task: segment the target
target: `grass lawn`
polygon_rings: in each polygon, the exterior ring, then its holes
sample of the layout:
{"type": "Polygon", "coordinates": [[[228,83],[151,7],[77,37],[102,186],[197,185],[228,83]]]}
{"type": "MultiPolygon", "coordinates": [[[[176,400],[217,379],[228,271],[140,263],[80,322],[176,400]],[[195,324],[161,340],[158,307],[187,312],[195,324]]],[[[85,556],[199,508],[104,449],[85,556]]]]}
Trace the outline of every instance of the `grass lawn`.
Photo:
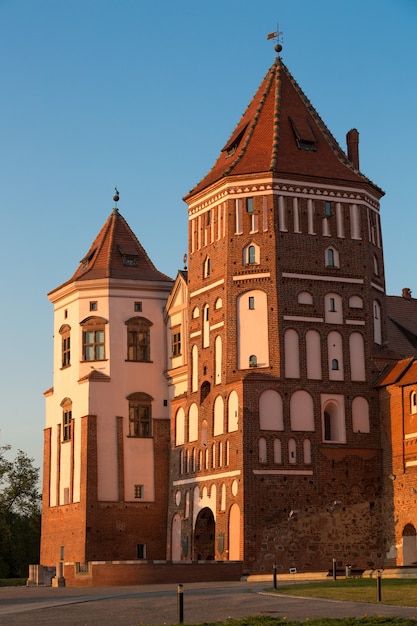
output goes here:
{"type": "MultiPolygon", "coordinates": [[[[312,596],[332,599],[363,602],[378,603],[377,594],[377,583],[376,579],[359,579],[347,579],[319,581],[317,582],[277,585],[277,589],[267,589],[276,593],[300,596],[312,596]]],[[[409,579],[384,579],[382,576],[381,583],[381,603],[386,604],[404,606],[417,607],[417,580],[409,579]]]]}

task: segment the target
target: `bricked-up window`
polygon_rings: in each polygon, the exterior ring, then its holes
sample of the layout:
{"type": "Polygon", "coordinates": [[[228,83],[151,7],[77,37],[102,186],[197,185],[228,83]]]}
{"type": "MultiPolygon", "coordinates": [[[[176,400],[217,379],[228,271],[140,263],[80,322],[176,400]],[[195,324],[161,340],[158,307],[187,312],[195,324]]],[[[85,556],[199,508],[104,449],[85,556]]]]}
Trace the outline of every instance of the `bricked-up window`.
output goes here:
{"type": "Polygon", "coordinates": [[[172,342],[172,355],[173,357],[181,355],[181,329],[178,325],[177,327],[172,328],[172,336],[171,334],[172,342]]]}
{"type": "Polygon", "coordinates": [[[105,326],[107,321],[99,317],[90,317],[80,323],[83,329],[83,360],[88,361],[105,360],[105,326]]]}
{"type": "Polygon", "coordinates": [[[143,498],[144,494],[144,486],[140,484],[136,484],[135,486],[134,484],[134,495],[135,499],[139,499],[143,498]]]}
{"type": "Polygon", "coordinates": [[[144,438],[151,437],[151,409],[152,397],[143,392],[138,392],[129,395],[127,398],[129,403],[129,436],[131,437],[144,438]]]}
{"type": "Polygon", "coordinates": [[[63,442],[71,441],[72,437],[72,402],[69,398],[65,398],[61,403],[62,411],[63,411],[62,416],[62,438],[63,442]]]}
{"type": "Polygon", "coordinates": [[[70,333],[71,329],[69,325],[66,324],[60,328],[59,332],[61,336],[62,359],[61,363],[63,367],[68,367],[70,364],[70,333]]]}
{"type": "Polygon", "coordinates": [[[152,322],[142,317],[135,317],[126,321],[127,329],[127,360],[129,361],[150,362],[150,327],[152,326],[152,322]]]}

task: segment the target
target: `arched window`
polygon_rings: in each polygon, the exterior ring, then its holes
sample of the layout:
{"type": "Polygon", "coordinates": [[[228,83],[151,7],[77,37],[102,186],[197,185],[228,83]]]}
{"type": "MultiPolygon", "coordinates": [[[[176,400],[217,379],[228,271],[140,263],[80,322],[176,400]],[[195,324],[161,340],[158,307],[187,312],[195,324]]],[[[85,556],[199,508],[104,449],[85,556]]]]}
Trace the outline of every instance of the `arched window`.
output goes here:
{"type": "Polygon", "coordinates": [[[274,463],[279,464],[283,463],[282,462],[282,453],[281,440],[279,439],[274,439],[274,463]]]}
{"type": "Polygon", "coordinates": [[[337,400],[331,400],[327,402],[323,408],[323,440],[326,442],[331,442],[346,443],[346,437],[344,417],[344,413],[340,404],[337,400]]]}
{"type": "Polygon", "coordinates": [[[108,322],[101,317],[91,316],[80,323],[83,329],[83,360],[88,361],[105,360],[105,326],[108,322]]]}
{"type": "Polygon", "coordinates": [[[298,332],[294,329],[286,329],[284,336],[285,360],[285,378],[300,378],[299,346],[299,337],[298,332]]]}
{"type": "Polygon", "coordinates": [[[191,442],[198,440],[198,408],[196,403],[192,403],[189,409],[188,416],[188,441],[191,442]]]}
{"type": "Polygon", "coordinates": [[[249,367],[257,367],[257,359],[256,355],[251,355],[249,358],[249,367]]]}
{"type": "Polygon", "coordinates": [[[210,276],[210,269],[211,271],[210,264],[210,258],[211,257],[207,256],[204,262],[203,267],[203,277],[206,278],[210,276]]]}
{"type": "Polygon", "coordinates": [[[198,355],[198,348],[195,344],[192,348],[192,354],[191,352],[192,360],[192,375],[191,380],[192,392],[196,392],[198,389],[199,380],[198,377],[198,360],[199,362],[198,355]]]}
{"type": "Polygon", "coordinates": [[[248,245],[243,249],[243,264],[247,265],[260,264],[260,249],[258,245],[252,243],[248,245]]]}
{"type": "Polygon", "coordinates": [[[330,247],[326,249],[325,255],[325,263],[326,267],[339,267],[339,255],[337,250],[333,247],[330,247]]]}
{"type": "Polygon", "coordinates": [[[209,381],[204,381],[201,386],[200,391],[200,403],[202,404],[206,398],[209,394],[211,386],[210,385],[209,381]]]}
{"type": "Polygon", "coordinates": [[[214,405],[214,424],[213,435],[216,436],[224,433],[224,403],[222,395],[218,395],[215,400],[214,405]]]}
{"type": "Polygon", "coordinates": [[[126,321],[125,323],[127,327],[127,361],[135,361],[146,362],[150,361],[150,327],[152,326],[152,322],[142,317],[135,317],[126,321]]]}
{"type": "Polygon", "coordinates": [[[290,401],[290,415],[291,431],[305,431],[312,432],[315,430],[314,421],[314,408],[313,399],[309,392],[302,390],[297,390],[292,395],[290,401]]]}
{"type": "Polygon", "coordinates": [[[378,301],[374,300],[373,303],[373,312],[374,334],[374,342],[379,345],[382,345],[382,330],[381,313],[381,309],[380,305],[378,301]]]}
{"type": "Polygon", "coordinates": [[[311,441],[308,439],[304,439],[303,444],[303,448],[304,464],[311,464],[311,441]]]}
{"type": "Polygon", "coordinates": [[[353,399],[352,404],[352,428],[353,432],[358,433],[369,433],[370,431],[369,409],[369,405],[367,400],[364,397],[358,396],[353,399]]]}
{"type": "Polygon", "coordinates": [[[62,359],[61,362],[62,368],[70,366],[70,333],[71,329],[69,325],[65,324],[60,328],[59,332],[61,336],[62,359]]]}
{"type": "Polygon", "coordinates": [[[327,340],[328,358],[329,380],[344,380],[343,357],[343,343],[341,334],[337,331],[333,331],[328,334],[327,340]]]}
{"type": "Polygon", "coordinates": [[[228,432],[238,431],[238,421],[239,417],[238,410],[238,397],[237,393],[234,389],[230,394],[228,400],[228,432]]]}
{"type": "Polygon", "coordinates": [[[72,402],[69,398],[65,398],[61,403],[62,411],[63,411],[62,416],[62,441],[64,442],[71,441],[72,437],[72,402]]]}
{"type": "Polygon", "coordinates": [[[183,408],[179,408],[176,414],[175,425],[175,442],[177,446],[183,444],[185,436],[185,416],[183,408]]]}
{"type": "Polygon", "coordinates": [[[221,336],[217,336],[215,340],[215,383],[216,385],[221,383],[222,373],[222,340],[221,336]]]}
{"type": "Polygon", "coordinates": [[[289,462],[291,464],[296,464],[297,460],[296,446],[296,442],[295,439],[291,438],[288,442],[288,446],[289,462]]]}
{"type": "Polygon", "coordinates": [[[259,410],[260,430],[275,430],[280,431],[284,430],[283,419],[283,405],[281,396],[276,390],[268,389],[261,393],[259,400],[259,410]]]}
{"type": "Polygon", "coordinates": [[[413,414],[417,413],[417,395],[415,391],[413,391],[410,396],[410,412],[413,414]]]}
{"type": "Polygon", "coordinates": [[[259,462],[262,463],[266,463],[267,461],[267,445],[266,440],[264,437],[260,437],[258,442],[259,448],[259,462]]]}
{"type": "Polygon", "coordinates": [[[129,437],[139,437],[143,438],[151,436],[151,405],[153,398],[145,392],[136,392],[126,397],[129,403],[129,437]]]}

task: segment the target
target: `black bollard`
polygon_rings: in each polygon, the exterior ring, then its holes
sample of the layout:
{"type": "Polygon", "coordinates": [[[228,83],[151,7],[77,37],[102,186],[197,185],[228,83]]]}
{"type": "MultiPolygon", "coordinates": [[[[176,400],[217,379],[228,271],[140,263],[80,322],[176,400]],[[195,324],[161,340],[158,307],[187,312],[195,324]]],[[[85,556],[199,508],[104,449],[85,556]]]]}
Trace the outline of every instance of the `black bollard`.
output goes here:
{"type": "Polygon", "coordinates": [[[276,589],[277,589],[277,566],[275,565],[273,565],[273,588],[276,589]]]}
{"type": "Polygon", "coordinates": [[[183,585],[179,583],[178,587],[177,602],[178,624],[182,624],[184,620],[184,616],[183,595],[183,585]]]}
{"type": "Polygon", "coordinates": [[[382,578],[381,573],[379,570],[377,573],[377,601],[380,602],[381,602],[382,598],[381,587],[382,578]]]}

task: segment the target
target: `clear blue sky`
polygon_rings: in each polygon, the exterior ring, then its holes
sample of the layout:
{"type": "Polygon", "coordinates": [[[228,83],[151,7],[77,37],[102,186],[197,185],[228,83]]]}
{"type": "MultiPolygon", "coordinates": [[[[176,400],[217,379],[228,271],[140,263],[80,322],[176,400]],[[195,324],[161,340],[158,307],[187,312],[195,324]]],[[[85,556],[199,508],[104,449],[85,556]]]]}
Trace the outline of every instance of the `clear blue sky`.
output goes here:
{"type": "Polygon", "coordinates": [[[2,294],[0,317],[1,442],[25,450],[41,466],[44,419],[43,391],[52,386],[52,307],[45,294],[70,277],[112,209],[114,185],[120,189],[119,208],[159,270],[175,277],[187,245],[187,212],[182,197],[207,173],[274,59],[273,43],[265,37],[278,26],[284,32],[282,56],[287,66],[343,148],[347,131],[354,126],[360,131],[360,163],[362,171],[386,192],[382,207],[387,293],[399,295],[403,286],[411,288],[417,298],[415,259],[417,224],[416,178],[417,114],[417,0],[178,0],[0,0],[0,83],[0,166],[1,188],[0,263],[2,294]]]}

